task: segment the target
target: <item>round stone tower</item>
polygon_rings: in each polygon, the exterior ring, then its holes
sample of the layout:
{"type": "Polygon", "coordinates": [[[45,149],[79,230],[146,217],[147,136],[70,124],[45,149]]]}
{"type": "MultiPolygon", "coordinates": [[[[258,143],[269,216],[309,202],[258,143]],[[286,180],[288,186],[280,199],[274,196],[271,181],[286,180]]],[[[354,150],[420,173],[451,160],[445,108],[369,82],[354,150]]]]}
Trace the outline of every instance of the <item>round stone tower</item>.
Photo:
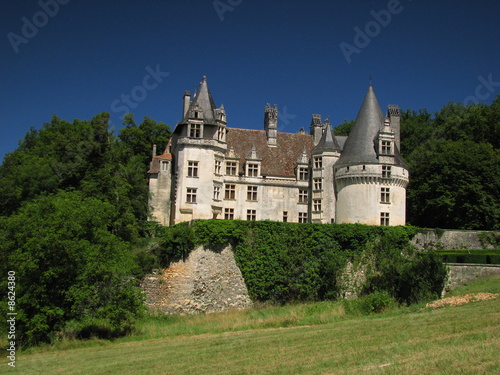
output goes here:
{"type": "Polygon", "coordinates": [[[345,143],[341,156],[335,164],[336,218],[336,223],[359,223],[375,225],[405,225],[406,197],[406,188],[409,181],[409,175],[408,170],[399,153],[399,110],[397,106],[390,106],[387,118],[383,115],[373,89],[370,85],[353,127],[345,143]]]}

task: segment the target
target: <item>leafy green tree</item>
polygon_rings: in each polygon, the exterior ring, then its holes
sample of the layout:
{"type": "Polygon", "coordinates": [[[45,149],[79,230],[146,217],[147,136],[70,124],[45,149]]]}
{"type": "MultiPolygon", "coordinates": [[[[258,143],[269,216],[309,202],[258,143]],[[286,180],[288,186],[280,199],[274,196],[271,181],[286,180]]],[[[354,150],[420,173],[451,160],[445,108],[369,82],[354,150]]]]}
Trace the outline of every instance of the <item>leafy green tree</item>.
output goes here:
{"type": "Polygon", "coordinates": [[[353,120],[349,121],[345,119],[344,118],[343,123],[342,123],[336,126],[333,130],[334,135],[339,136],[348,136],[353,126],[355,121],[353,120]]]}
{"type": "MultiPolygon", "coordinates": [[[[3,242],[1,272],[4,276],[9,271],[16,272],[16,309],[18,313],[20,342],[29,345],[52,341],[55,333],[64,329],[68,322],[79,322],[81,331],[92,326],[108,330],[109,335],[124,334],[142,311],[142,298],[136,281],[130,277],[134,266],[132,257],[127,244],[109,231],[109,227],[118,216],[112,205],[94,198],[86,198],[79,192],[60,191],[53,195],[39,197],[23,205],[19,212],[0,221],[0,238],[3,242]]],[[[5,280],[1,280],[2,289],[6,289],[5,280]]]]}
{"type": "Polygon", "coordinates": [[[131,150],[132,154],[141,156],[144,164],[148,165],[151,158],[153,145],[156,144],[157,148],[157,154],[162,154],[171,135],[170,127],[161,122],[157,122],[145,116],[143,121],[138,126],[134,121],[133,114],[126,114],[123,124],[127,126],[123,128],[119,131],[119,139],[131,150]]]}
{"type": "Polygon", "coordinates": [[[493,148],[491,144],[468,141],[447,141],[442,139],[429,141],[414,150],[409,161],[411,162],[411,177],[408,189],[408,221],[417,226],[466,229],[480,229],[491,230],[499,228],[500,204],[498,199],[500,191],[500,151],[493,148]]]}

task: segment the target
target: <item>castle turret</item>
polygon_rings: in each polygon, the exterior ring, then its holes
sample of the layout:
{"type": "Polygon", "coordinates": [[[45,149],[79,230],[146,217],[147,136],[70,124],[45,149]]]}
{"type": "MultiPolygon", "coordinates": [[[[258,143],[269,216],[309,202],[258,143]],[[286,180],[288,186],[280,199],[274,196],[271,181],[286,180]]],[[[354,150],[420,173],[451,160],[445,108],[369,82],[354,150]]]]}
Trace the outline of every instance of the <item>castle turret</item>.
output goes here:
{"type": "Polygon", "coordinates": [[[312,151],[312,183],[311,222],[324,223],[331,223],[335,222],[335,211],[336,199],[334,189],[334,165],[340,156],[341,149],[333,133],[332,128],[328,120],[325,120],[324,131],[319,141],[312,151]]]}
{"type": "Polygon", "coordinates": [[[335,165],[335,179],[337,198],[336,217],[338,222],[356,223],[357,222],[375,225],[405,225],[406,195],[406,187],[408,183],[408,170],[401,157],[395,143],[395,133],[391,127],[390,120],[384,117],[372,87],[370,86],[352,129],[347,139],[341,156],[335,165]]]}

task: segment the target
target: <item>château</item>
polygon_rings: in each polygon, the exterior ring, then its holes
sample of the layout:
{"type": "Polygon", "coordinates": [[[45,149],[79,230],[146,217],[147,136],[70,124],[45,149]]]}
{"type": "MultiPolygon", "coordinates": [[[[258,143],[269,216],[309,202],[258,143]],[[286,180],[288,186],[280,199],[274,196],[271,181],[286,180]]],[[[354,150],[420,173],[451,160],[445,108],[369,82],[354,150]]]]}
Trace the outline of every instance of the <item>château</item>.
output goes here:
{"type": "Polygon", "coordinates": [[[304,223],[359,223],[375,225],[405,225],[406,190],[409,180],[408,169],[400,155],[400,115],[398,106],[390,105],[384,117],[371,84],[367,92],[349,136],[335,136],[328,120],[322,121],[321,115],[313,114],[309,134],[302,130],[297,133],[278,132],[278,107],[265,105],[263,130],[240,129],[228,126],[224,106],[217,108],[208,87],[205,76],[193,98],[188,90],[184,93],[182,119],[176,126],[163,154],[157,156],[154,149],[149,172],[150,203],[153,218],[164,226],[197,219],[214,219],[267,220],[304,223]]]}

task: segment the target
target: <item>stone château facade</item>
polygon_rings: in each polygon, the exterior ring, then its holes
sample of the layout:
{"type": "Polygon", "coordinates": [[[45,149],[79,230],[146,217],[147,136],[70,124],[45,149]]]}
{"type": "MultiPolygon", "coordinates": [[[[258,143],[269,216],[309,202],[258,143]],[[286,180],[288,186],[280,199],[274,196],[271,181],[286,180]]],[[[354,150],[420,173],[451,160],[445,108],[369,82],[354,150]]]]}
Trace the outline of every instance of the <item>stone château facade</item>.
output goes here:
{"type": "Polygon", "coordinates": [[[368,90],[349,137],[334,136],[329,121],[322,122],[320,115],[313,115],[309,134],[303,131],[294,134],[278,132],[278,107],[266,105],[264,115],[264,130],[228,128],[224,106],[216,108],[205,77],[192,99],[190,92],[185,92],[183,100],[183,118],[176,126],[163,155],[153,156],[149,172],[150,203],[153,217],[164,226],[195,219],[230,219],[325,223],[360,223],[376,225],[405,225],[406,188],[409,180],[408,170],[399,153],[400,141],[400,127],[399,106],[390,105],[386,116],[383,115],[371,85],[368,90]]]}

